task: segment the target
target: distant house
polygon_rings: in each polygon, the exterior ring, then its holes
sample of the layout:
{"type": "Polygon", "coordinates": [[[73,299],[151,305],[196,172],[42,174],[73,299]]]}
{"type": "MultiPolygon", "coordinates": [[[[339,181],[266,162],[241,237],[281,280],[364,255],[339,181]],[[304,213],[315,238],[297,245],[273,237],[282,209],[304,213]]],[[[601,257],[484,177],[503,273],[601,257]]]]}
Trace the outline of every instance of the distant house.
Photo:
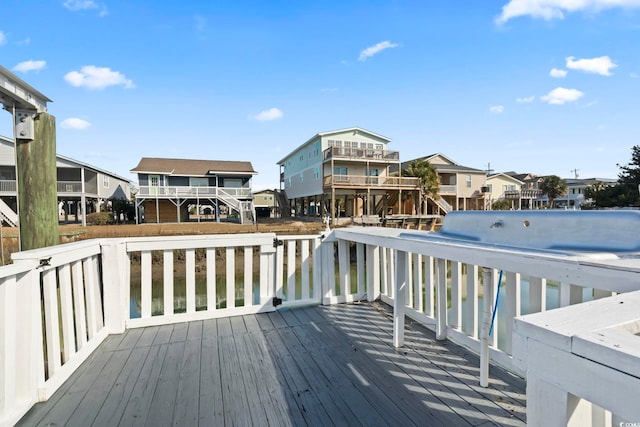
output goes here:
{"type": "Polygon", "coordinates": [[[439,198],[431,200],[439,212],[445,213],[454,210],[482,210],[486,209],[484,192],[486,184],[486,171],[463,166],[459,164],[442,154],[434,154],[403,162],[400,169],[406,170],[412,161],[419,160],[426,160],[437,171],[440,181],[440,185],[439,198]]]}
{"type": "Polygon", "coordinates": [[[278,200],[278,195],[276,190],[266,189],[264,190],[253,192],[253,202],[257,218],[261,218],[277,217],[280,210],[278,200]]]}
{"type": "Polygon", "coordinates": [[[402,199],[402,193],[420,191],[419,180],[415,178],[403,178],[391,176],[390,169],[393,165],[398,168],[400,164],[400,152],[388,150],[389,138],[358,127],[318,133],[292,151],[279,161],[281,187],[290,203],[291,209],[296,215],[329,216],[334,220],[339,217],[350,217],[364,215],[378,215],[385,216],[391,209],[393,213],[404,213],[392,210],[396,200],[402,199]]]}
{"type": "Polygon", "coordinates": [[[502,173],[498,173],[487,176],[486,183],[488,191],[488,196],[491,207],[495,201],[508,200],[511,204],[511,209],[518,210],[521,208],[520,203],[520,196],[523,183],[517,179],[509,175],[502,173]]]}
{"type": "Polygon", "coordinates": [[[591,201],[585,197],[585,190],[592,185],[597,183],[601,183],[608,186],[613,186],[617,184],[617,180],[604,178],[591,178],[581,179],[575,178],[563,179],[563,180],[567,185],[567,194],[563,196],[559,197],[554,200],[554,205],[558,207],[562,207],[580,209],[582,205],[591,201]]]}
{"type": "Polygon", "coordinates": [[[211,210],[217,222],[222,218],[244,223],[256,221],[251,186],[252,177],[257,174],[250,162],[242,161],[229,161],[161,158],[150,158],[144,157],[131,172],[138,174],[139,190],[135,197],[136,203],[136,222],[181,222],[191,220],[200,221],[203,210],[211,210]]]}
{"type": "Polygon", "coordinates": [[[514,191],[508,191],[505,197],[514,201],[514,209],[519,210],[534,209],[538,209],[545,206],[547,203],[546,197],[542,193],[539,187],[544,178],[541,176],[529,173],[518,173],[511,171],[507,172],[504,172],[503,175],[507,175],[521,182],[520,190],[514,191]]]}
{"type": "MultiPolygon", "coordinates": [[[[130,180],[91,165],[58,154],[56,157],[58,205],[61,222],[77,222],[86,225],[86,215],[104,209],[110,200],[119,199],[130,200],[132,186],[130,180]]],[[[0,136],[0,214],[4,223],[13,226],[17,225],[18,218],[16,209],[17,201],[15,158],[15,145],[12,139],[0,136]]]]}

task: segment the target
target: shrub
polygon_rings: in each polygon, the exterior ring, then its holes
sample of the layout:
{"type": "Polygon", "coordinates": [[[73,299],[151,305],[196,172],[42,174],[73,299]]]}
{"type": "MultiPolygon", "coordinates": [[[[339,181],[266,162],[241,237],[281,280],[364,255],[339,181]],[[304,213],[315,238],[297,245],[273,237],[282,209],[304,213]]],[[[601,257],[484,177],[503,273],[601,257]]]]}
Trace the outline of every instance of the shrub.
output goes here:
{"type": "Polygon", "coordinates": [[[87,215],[87,225],[106,225],[114,223],[113,212],[97,212],[93,213],[87,215]]]}

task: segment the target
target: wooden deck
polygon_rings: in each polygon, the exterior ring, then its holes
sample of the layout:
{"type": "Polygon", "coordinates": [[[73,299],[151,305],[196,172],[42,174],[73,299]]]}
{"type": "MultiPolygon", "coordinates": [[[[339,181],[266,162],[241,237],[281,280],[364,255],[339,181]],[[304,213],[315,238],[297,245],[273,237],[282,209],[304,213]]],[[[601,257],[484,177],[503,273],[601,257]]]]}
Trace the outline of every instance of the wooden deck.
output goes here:
{"type": "Polygon", "coordinates": [[[109,336],[99,348],[48,401],[34,406],[18,425],[77,426],[249,425],[293,426],[308,425],[389,425],[452,426],[525,425],[525,385],[523,380],[492,366],[490,387],[485,389],[478,386],[479,359],[453,343],[435,341],[433,333],[407,319],[405,347],[397,351],[391,347],[392,324],[388,307],[380,303],[306,307],[263,314],[128,330],[125,334],[109,336]]]}

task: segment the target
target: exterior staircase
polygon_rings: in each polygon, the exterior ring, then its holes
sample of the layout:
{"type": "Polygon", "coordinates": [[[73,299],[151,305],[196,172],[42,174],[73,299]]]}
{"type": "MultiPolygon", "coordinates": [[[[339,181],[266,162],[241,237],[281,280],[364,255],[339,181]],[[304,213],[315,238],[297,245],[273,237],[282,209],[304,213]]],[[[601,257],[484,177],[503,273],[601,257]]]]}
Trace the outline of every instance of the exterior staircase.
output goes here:
{"type": "Polygon", "coordinates": [[[18,215],[0,198],[0,218],[10,226],[15,227],[18,225],[18,215]]]}
{"type": "Polygon", "coordinates": [[[429,201],[433,203],[436,207],[437,206],[440,212],[438,213],[442,213],[445,214],[453,210],[453,207],[445,200],[441,197],[440,196],[437,200],[436,198],[429,197],[429,201]]]}
{"type": "Polygon", "coordinates": [[[216,194],[217,198],[231,209],[236,211],[238,213],[241,225],[242,224],[255,222],[256,217],[255,210],[252,200],[240,200],[234,196],[218,188],[216,194]]]}

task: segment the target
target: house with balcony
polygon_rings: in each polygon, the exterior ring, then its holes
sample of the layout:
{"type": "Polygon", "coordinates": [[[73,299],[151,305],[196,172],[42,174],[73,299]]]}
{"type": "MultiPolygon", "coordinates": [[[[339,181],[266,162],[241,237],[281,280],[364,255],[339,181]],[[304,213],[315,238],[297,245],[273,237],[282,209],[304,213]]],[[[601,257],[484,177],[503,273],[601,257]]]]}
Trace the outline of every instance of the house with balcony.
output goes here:
{"type": "Polygon", "coordinates": [[[200,221],[210,217],[218,222],[222,219],[231,220],[241,223],[250,223],[256,220],[251,185],[252,177],[257,174],[250,162],[189,159],[155,158],[144,157],[131,172],[138,175],[139,190],[135,197],[136,211],[136,222],[169,222],[200,221]],[[201,214],[204,210],[213,214],[203,218],[201,214]]]}
{"type": "Polygon", "coordinates": [[[516,193],[510,192],[507,196],[511,199],[515,199],[519,202],[514,203],[515,209],[521,210],[534,209],[538,209],[544,207],[547,203],[547,199],[542,193],[539,187],[544,178],[545,177],[530,173],[519,173],[512,171],[504,172],[504,175],[507,175],[521,182],[521,187],[516,193]]]}
{"type": "Polygon", "coordinates": [[[488,192],[489,205],[492,206],[495,202],[505,200],[510,201],[512,211],[521,209],[520,201],[522,194],[522,189],[523,183],[517,179],[504,173],[496,173],[488,176],[486,180],[486,185],[488,192]]]}
{"type": "MultiPolygon", "coordinates": [[[[106,208],[113,199],[129,200],[132,187],[131,182],[127,179],[110,172],[59,154],[56,157],[58,205],[61,223],[77,222],[86,225],[86,215],[106,208]]],[[[15,145],[13,139],[0,136],[0,213],[3,223],[10,226],[16,226],[18,221],[17,208],[17,195],[15,157],[15,145]]]]}
{"type": "Polygon", "coordinates": [[[388,150],[389,138],[358,127],[344,129],[317,133],[279,161],[281,187],[295,215],[330,216],[334,224],[338,218],[368,215],[385,216],[389,213],[403,213],[402,206],[394,202],[402,199],[402,193],[420,191],[419,179],[391,176],[391,166],[400,167],[400,152],[388,150]]]}
{"type": "Polygon", "coordinates": [[[615,186],[618,180],[605,178],[592,178],[576,178],[562,179],[567,185],[567,193],[563,196],[559,197],[554,200],[554,206],[577,209],[581,209],[581,206],[591,201],[585,197],[585,190],[592,185],[597,184],[602,184],[606,186],[615,186]]]}
{"type": "Polygon", "coordinates": [[[256,191],[253,194],[253,201],[257,218],[263,218],[278,217],[280,213],[280,209],[278,199],[278,194],[277,190],[267,189],[256,191]]]}
{"type": "MultiPolygon", "coordinates": [[[[399,165],[401,170],[407,169],[410,163],[416,160],[426,160],[438,173],[440,183],[439,198],[429,198],[429,204],[434,213],[442,214],[454,210],[487,210],[487,200],[485,196],[486,184],[486,172],[481,170],[461,165],[441,153],[434,154],[403,162],[399,165]]],[[[398,170],[395,165],[391,171],[398,174],[398,170]]]]}

